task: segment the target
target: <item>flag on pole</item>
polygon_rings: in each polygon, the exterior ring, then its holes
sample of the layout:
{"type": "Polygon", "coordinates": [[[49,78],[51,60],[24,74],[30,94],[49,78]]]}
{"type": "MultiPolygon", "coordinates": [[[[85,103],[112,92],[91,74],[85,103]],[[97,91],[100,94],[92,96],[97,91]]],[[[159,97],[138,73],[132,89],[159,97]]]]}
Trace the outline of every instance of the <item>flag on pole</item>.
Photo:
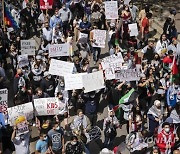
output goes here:
{"type": "Polygon", "coordinates": [[[119,110],[121,104],[130,103],[136,100],[139,95],[138,96],[137,90],[136,92],[134,88],[133,88],[119,100],[119,104],[114,107],[113,109],[116,113],[117,110],[119,110]]]}
{"type": "Polygon", "coordinates": [[[19,28],[16,22],[12,16],[12,15],[10,11],[6,5],[6,3],[4,3],[4,21],[3,21],[5,24],[6,25],[14,28],[15,30],[19,28]]]}

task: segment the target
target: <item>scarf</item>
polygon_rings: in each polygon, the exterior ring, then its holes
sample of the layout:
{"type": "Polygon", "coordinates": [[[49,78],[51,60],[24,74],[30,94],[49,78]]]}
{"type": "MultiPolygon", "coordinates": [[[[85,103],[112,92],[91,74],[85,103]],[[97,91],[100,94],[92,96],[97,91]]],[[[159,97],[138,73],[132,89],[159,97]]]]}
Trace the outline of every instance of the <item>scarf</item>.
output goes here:
{"type": "Polygon", "coordinates": [[[160,108],[159,110],[154,104],[149,110],[147,114],[151,114],[153,117],[158,118],[162,115],[160,108]]]}
{"type": "Polygon", "coordinates": [[[83,126],[84,129],[87,128],[87,121],[86,116],[81,117],[77,116],[74,118],[74,127],[79,129],[80,126],[83,126]]]}

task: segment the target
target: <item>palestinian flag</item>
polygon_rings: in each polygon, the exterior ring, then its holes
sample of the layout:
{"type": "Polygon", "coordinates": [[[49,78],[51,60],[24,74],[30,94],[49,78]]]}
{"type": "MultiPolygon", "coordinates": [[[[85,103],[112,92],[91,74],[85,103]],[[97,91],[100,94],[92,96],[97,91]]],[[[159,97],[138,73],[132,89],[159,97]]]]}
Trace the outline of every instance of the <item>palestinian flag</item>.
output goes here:
{"type": "Polygon", "coordinates": [[[175,56],[174,56],[171,68],[171,83],[175,81],[173,80],[179,79],[180,75],[179,72],[178,67],[175,56]]]}
{"type": "Polygon", "coordinates": [[[6,3],[4,3],[4,19],[5,25],[9,26],[14,28],[15,30],[19,28],[16,22],[12,16],[11,12],[10,11],[6,5],[6,3]]]}
{"type": "Polygon", "coordinates": [[[113,109],[115,111],[117,111],[120,107],[121,104],[126,104],[131,103],[137,99],[138,95],[137,90],[136,92],[134,88],[133,88],[119,100],[119,105],[115,106],[113,109]]]}

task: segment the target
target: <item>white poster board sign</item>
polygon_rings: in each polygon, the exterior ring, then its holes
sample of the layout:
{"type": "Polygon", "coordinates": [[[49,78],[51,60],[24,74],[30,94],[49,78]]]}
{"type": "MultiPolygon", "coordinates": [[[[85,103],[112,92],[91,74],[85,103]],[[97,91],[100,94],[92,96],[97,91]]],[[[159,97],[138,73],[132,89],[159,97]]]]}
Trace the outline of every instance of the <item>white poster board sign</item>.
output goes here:
{"type": "Polygon", "coordinates": [[[93,46],[94,47],[105,48],[106,38],[106,30],[102,30],[97,29],[93,30],[93,40],[94,40],[96,41],[92,44],[93,46]]]}
{"type": "Polygon", "coordinates": [[[105,13],[106,19],[118,19],[118,8],[117,1],[106,1],[105,4],[105,13]]]}
{"type": "Polygon", "coordinates": [[[19,135],[25,134],[29,132],[29,126],[28,125],[25,121],[17,124],[16,136],[21,136],[19,135]]]}
{"type": "Polygon", "coordinates": [[[97,90],[104,88],[104,82],[103,71],[97,71],[99,72],[95,72],[87,74],[82,76],[84,91],[84,93],[86,93],[97,90]]]}
{"type": "Polygon", "coordinates": [[[3,114],[7,114],[7,110],[8,106],[7,101],[8,103],[8,92],[7,88],[3,89],[0,89],[0,112],[5,113],[3,114]]]}
{"type": "Polygon", "coordinates": [[[53,57],[64,56],[69,56],[69,43],[66,43],[62,44],[53,44],[49,46],[49,57],[53,57]]]}
{"type": "Polygon", "coordinates": [[[103,58],[101,64],[103,68],[103,70],[108,69],[106,68],[111,68],[113,65],[113,68],[116,64],[117,67],[120,67],[124,61],[123,57],[122,56],[121,52],[120,52],[116,54],[113,54],[113,55],[103,58]]]}
{"type": "Polygon", "coordinates": [[[26,120],[29,120],[33,119],[34,113],[34,111],[33,107],[32,102],[31,102],[24,104],[15,106],[13,107],[8,108],[7,111],[8,109],[9,122],[11,126],[13,126],[16,119],[20,116],[22,116],[26,117],[26,120]]]}
{"type": "Polygon", "coordinates": [[[128,24],[128,25],[130,32],[130,36],[138,36],[138,30],[137,23],[132,23],[134,24],[128,24]]]}
{"type": "Polygon", "coordinates": [[[53,75],[62,76],[66,75],[67,74],[71,74],[73,73],[74,63],[67,62],[59,60],[53,59],[51,59],[49,70],[49,73],[53,75]]]}
{"type": "Polygon", "coordinates": [[[17,57],[18,63],[18,67],[21,68],[25,66],[29,66],[29,64],[28,55],[26,54],[24,55],[18,55],[18,59],[17,57]]]}
{"type": "Polygon", "coordinates": [[[79,32],[79,36],[78,41],[80,43],[87,43],[88,38],[88,34],[83,33],[79,32]]]}
{"type": "Polygon", "coordinates": [[[111,68],[106,68],[104,72],[105,74],[105,78],[106,80],[110,80],[115,79],[115,74],[116,70],[120,70],[122,67],[122,63],[121,65],[120,63],[121,66],[117,66],[115,62],[115,64],[115,65],[114,64],[114,63],[110,63],[112,64],[115,66],[110,67],[111,68]]]}
{"type": "Polygon", "coordinates": [[[36,99],[34,100],[35,114],[39,116],[52,115],[60,114],[59,113],[60,109],[59,104],[57,100],[57,98],[53,97],[51,98],[44,98],[36,99]]]}
{"type": "Polygon", "coordinates": [[[141,78],[140,77],[141,72],[140,72],[135,69],[125,69],[127,70],[122,69],[115,72],[115,78],[120,80],[121,81],[137,81],[141,78]]]}
{"type": "Polygon", "coordinates": [[[77,74],[69,74],[64,77],[65,85],[65,90],[82,89],[83,87],[83,85],[82,76],[88,73],[79,73],[77,74]]]}
{"type": "Polygon", "coordinates": [[[24,54],[32,55],[35,55],[35,48],[36,50],[35,40],[21,40],[21,52],[22,56],[24,54]]]}

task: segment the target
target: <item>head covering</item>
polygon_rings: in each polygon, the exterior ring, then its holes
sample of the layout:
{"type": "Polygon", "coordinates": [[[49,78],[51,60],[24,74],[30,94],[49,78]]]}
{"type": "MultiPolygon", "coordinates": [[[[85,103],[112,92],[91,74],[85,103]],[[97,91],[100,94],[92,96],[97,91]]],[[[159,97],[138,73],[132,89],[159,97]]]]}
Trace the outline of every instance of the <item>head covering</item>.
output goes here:
{"type": "Polygon", "coordinates": [[[170,117],[169,117],[164,121],[169,123],[172,124],[173,123],[173,119],[170,117]]]}
{"type": "Polygon", "coordinates": [[[44,73],[44,77],[47,77],[49,74],[49,72],[47,71],[45,72],[44,73]]]}
{"type": "Polygon", "coordinates": [[[154,103],[155,106],[160,106],[161,104],[162,103],[158,100],[155,100],[154,103]]]}

